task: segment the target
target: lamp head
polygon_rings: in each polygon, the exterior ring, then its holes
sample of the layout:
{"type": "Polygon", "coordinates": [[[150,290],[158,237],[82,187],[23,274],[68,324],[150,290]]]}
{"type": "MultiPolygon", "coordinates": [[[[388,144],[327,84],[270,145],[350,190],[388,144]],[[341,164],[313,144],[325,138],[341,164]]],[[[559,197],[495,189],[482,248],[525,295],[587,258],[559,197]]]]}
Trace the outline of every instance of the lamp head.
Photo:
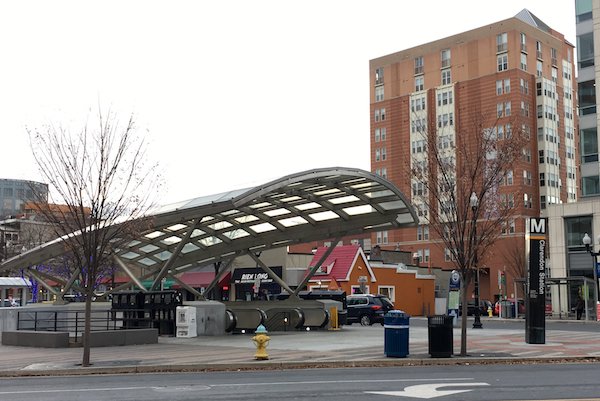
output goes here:
{"type": "Polygon", "coordinates": [[[592,241],[590,236],[589,236],[587,232],[586,232],[583,237],[582,242],[585,246],[587,251],[589,252],[590,250],[590,246],[592,241]]]}

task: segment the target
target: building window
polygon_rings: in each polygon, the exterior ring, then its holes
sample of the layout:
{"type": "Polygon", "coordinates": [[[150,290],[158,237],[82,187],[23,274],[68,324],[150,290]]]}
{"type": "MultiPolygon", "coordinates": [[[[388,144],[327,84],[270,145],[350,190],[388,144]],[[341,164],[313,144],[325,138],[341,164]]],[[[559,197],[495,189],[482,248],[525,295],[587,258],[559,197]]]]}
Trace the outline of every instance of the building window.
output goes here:
{"type": "Polygon", "coordinates": [[[451,71],[450,69],[446,69],[441,71],[441,77],[442,85],[447,85],[451,83],[451,71]]]}
{"type": "Polygon", "coordinates": [[[510,79],[506,79],[502,80],[497,80],[496,83],[496,94],[499,95],[506,94],[510,93],[510,79]]]}
{"type": "Polygon", "coordinates": [[[451,53],[450,49],[446,49],[441,51],[441,64],[442,68],[446,68],[450,67],[451,63],[451,53]]]}
{"type": "Polygon", "coordinates": [[[387,178],[387,168],[383,167],[381,170],[381,175],[380,173],[381,177],[388,179],[387,178]]]}
{"type": "Polygon", "coordinates": [[[412,141],[412,154],[425,152],[425,140],[415,140],[417,141],[412,141]]]}
{"type": "Polygon", "coordinates": [[[506,52],[508,48],[507,37],[507,33],[502,33],[497,35],[497,52],[506,52]]]}
{"type": "Polygon", "coordinates": [[[537,41],[536,42],[536,56],[538,59],[542,59],[542,46],[541,42],[537,41]]]}
{"type": "Polygon", "coordinates": [[[529,209],[533,208],[532,201],[532,196],[525,193],[523,194],[524,203],[524,207],[529,209]]]}
{"type": "Polygon", "coordinates": [[[378,102],[383,101],[384,99],[384,86],[379,86],[375,88],[375,101],[378,102]]]}
{"type": "Polygon", "coordinates": [[[532,175],[531,171],[523,170],[523,179],[524,185],[532,186],[532,175]]]}
{"type": "Polygon", "coordinates": [[[513,171],[511,170],[507,170],[504,179],[506,185],[513,185],[514,180],[513,179],[513,171]]]}
{"type": "Polygon", "coordinates": [[[417,240],[421,241],[425,240],[429,240],[429,226],[427,225],[419,225],[417,229],[417,240]]]}
{"type": "Polygon", "coordinates": [[[378,147],[375,151],[375,161],[379,162],[381,158],[380,154],[380,150],[378,147]]]}
{"type": "Polygon", "coordinates": [[[412,187],[412,192],[413,196],[422,196],[427,195],[427,188],[423,182],[413,182],[412,187]]]}
{"type": "Polygon", "coordinates": [[[444,254],[445,260],[446,262],[450,262],[453,261],[454,258],[452,253],[450,249],[446,248],[445,247],[444,254]]]}
{"type": "Polygon", "coordinates": [[[596,113],[596,102],[595,83],[592,79],[591,81],[581,82],[578,85],[579,103],[580,115],[592,114],[596,113]]]}
{"type": "Polygon", "coordinates": [[[582,177],[582,192],[583,196],[598,195],[600,194],[600,176],[589,176],[587,177],[582,177]]]}
{"type": "Polygon", "coordinates": [[[552,67],[551,72],[551,77],[553,82],[556,83],[558,82],[558,69],[556,67],[552,67]]]}
{"type": "Polygon", "coordinates": [[[522,78],[520,80],[520,89],[521,93],[526,94],[528,94],[529,90],[529,88],[528,81],[522,78]]]}
{"type": "Polygon", "coordinates": [[[423,58],[421,55],[420,57],[416,57],[414,60],[414,73],[415,75],[422,74],[423,72],[423,58]]]}
{"type": "Polygon", "coordinates": [[[577,23],[588,20],[592,19],[592,0],[580,0],[575,2],[576,14],[576,21],[577,23]]]}
{"type": "Polygon", "coordinates": [[[376,240],[377,244],[387,244],[388,242],[388,231],[381,231],[376,233],[376,240]]]}
{"type": "Polygon", "coordinates": [[[382,120],[383,122],[386,118],[386,113],[385,108],[384,108],[380,109],[381,122],[382,120]]]}
{"type": "Polygon", "coordinates": [[[585,34],[577,36],[578,67],[580,69],[586,68],[594,65],[594,46],[593,31],[585,34]]]}
{"type": "Polygon", "coordinates": [[[415,77],[415,91],[420,91],[424,90],[424,77],[422,76],[417,76],[419,77],[415,77]]]}
{"type": "Polygon", "coordinates": [[[511,102],[509,101],[504,103],[504,112],[505,116],[510,116],[511,114],[511,102]]]}
{"type": "Polygon", "coordinates": [[[382,128],[381,129],[381,141],[385,141],[386,139],[386,128],[384,127],[382,128]]]}
{"type": "Polygon", "coordinates": [[[395,290],[394,292],[395,287],[391,286],[378,286],[378,293],[387,297],[393,303],[395,303],[395,290]]]}
{"type": "Polygon", "coordinates": [[[536,74],[538,78],[541,78],[543,75],[543,65],[542,61],[538,60],[536,62],[536,74]]]}
{"type": "Polygon", "coordinates": [[[437,105],[439,106],[451,104],[453,103],[453,94],[452,90],[445,90],[447,91],[438,92],[437,97],[437,105]]]}
{"type": "Polygon", "coordinates": [[[497,71],[499,72],[508,70],[508,58],[507,54],[502,54],[497,56],[497,71]]]}
{"type": "Polygon", "coordinates": [[[386,160],[386,149],[384,146],[381,150],[381,160],[384,161],[386,160]]]}
{"type": "Polygon", "coordinates": [[[380,111],[379,109],[375,109],[374,112],[374,121],[377,122],[380,120],[380,111]]]}
{"type": "Polygon", "coordinates": [[[380,131],[381,133],[380,128],[376,128],[375,131],[375,133],[374,138],[375,142],[379,142],[381,137],[380,133],[380,131]]]}
{"type": "Polygon", "coordinates": [[[581,143],[582,163],[589,163],[598,161],[598,144],[597,129],[596,127],[581,129],[581,143]]]}
{"type": "Polygon", "coordinates": [[[524,33],[520,33],[520,50],[524,52],[528,51],[527,50],[526,41],[526,36],[524,33]]]}
{"type": "Polygon", "coordinates": [[[375,70],[375,85],[379,85],[384,83],[384,80],[383,67],[380,67],[375,70]]]}
{"type": "Polygon", "coordinates": [[[551,48],[551,64],[554,66],[558,65],[557,64],[557,50],[555,48],[551,48]]]}
{"type": "Polygon", "coordinates": [[[520,64],[520,68],[525,71],[527,71],[527,55],[523,53],[521,53],[520,64]]]}

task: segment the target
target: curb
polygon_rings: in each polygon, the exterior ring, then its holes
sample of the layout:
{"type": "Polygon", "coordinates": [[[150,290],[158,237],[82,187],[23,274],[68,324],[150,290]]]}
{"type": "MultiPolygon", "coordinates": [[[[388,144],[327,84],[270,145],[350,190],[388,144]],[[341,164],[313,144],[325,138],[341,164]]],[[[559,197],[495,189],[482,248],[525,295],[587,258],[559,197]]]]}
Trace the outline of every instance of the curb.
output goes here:
{"type": "Polygon", "coordinates": [[[232,364],[216,364],[156,365],[109,367],[81,367],[47,370],[26,370],[0,371],[0,378],[17,377],[37,377],[99,375],[124,374],[176,373],[244,371],[269,370],[315,369],[375,367],[428,366],[490,365],[537,364],[579,363],[600,363],[600,357],[585,357],[563,357],[559,358],[551,357],[546,358],[542,357],[525,358],[505,357],[487,359],[464,357],[415,359],[397,358],[363,361],[296,362],[292,361],[284,362],[260,361],[232,364]]]}

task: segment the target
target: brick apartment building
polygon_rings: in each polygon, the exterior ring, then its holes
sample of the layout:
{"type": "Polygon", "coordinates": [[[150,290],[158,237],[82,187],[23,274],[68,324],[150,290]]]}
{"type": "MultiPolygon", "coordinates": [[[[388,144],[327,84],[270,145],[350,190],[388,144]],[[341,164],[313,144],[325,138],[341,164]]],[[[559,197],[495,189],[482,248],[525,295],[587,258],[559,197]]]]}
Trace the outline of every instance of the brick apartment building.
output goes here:
{"type": "Polygon", "coordinates": [[[553,30],[527,10],[523,10],[514,17],[426,44],[370,60],[371,168],[373,172],[388,179],[408,195],[422,220],[417,228],[375,233],[370,240],[384,249],[400,248],[404,251],[411,251],[422,264],[452,269],[448,251],[427,224],[427,208],[418,201],[420,194],[411,175],[411,165],[427,157],[422,131],[433,128],[437,133],[437,146],[443,146],[456,155],[455,147],[482,133],[467,129],[467,124],[477,113],[493,123],[498,138],[509,140],[511,130],[519,129],[529,134],[520,159],[507,174],[499,192],[515,205],[514,219],[502,229],[502,235],[480,265],[480,290],[482,298],[491,300],[500,295],[511,296],[518,286],[518,296],[522,296],[522,285],[515,286],[515,277],[524,276],[513,266],[515,257],[525,255],[525,218],[538,216],[548,205],[575,202],[579,195],[579,165],[576,105],[576,86],[573,47],[562,34],[553,30]],[[505,276],[505,284],[499,288],[501,275],[505,276]]]}

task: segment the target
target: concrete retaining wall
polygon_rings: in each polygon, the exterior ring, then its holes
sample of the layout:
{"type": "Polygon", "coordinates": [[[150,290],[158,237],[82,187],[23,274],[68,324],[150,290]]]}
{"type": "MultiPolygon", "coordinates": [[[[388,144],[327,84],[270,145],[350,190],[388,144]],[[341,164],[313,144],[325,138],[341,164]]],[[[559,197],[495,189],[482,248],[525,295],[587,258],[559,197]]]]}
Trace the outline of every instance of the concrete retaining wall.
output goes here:
{"type": "Polygon", "coordinates": [[[33,347],[52,348],[65,348],[69,347],[69,332],[39,331],[34,331],[26,330],[18,331],[14,331],[4,331],[2,338],[2,344],[4,345],[33,347]]]}

